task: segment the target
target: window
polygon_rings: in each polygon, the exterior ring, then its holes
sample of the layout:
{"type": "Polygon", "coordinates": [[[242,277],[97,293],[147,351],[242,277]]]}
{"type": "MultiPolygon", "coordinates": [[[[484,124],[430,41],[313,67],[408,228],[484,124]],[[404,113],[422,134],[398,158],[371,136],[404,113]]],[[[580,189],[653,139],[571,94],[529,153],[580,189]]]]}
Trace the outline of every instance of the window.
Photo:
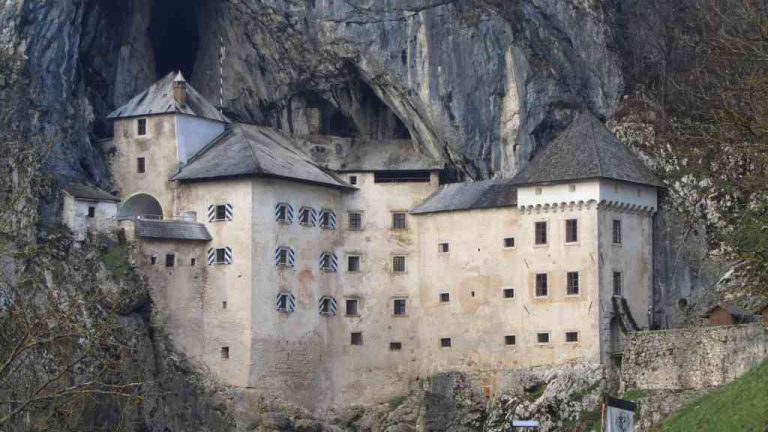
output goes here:
{"type": "Polygon", "coordinates": [[[337,301],[332,297],[324,296],[319,299],[318,305],[318,310],[320,315],[331,316],[336,315],[337,307],[337,301]]]}
{"type": "Polygon", "coordinates": [[[351,345],[363,345],[363,337],[362,332],[352,332],[351,335],[350,341],[351,345]]]}
{"type": "Polygon", "coordinates": [[[208,213],[209,221],[232,221],[232,204],[221,204],[219,205],[210,205],[208,208],[208,213]]]}
{"type": "Polygon", "coordinates": [[[623,273],[619,272],[614,271],[613,274],[613,295],[616,296],[621,296],[623,291],[622,274],[623,273]]]}
{"type": "Polygon", "coordinates": [[[546,297],[548,294],[548,275],[545,273],[539,273],[535,275],[535,297],[546,297]]]}
{"type": "Polygon", "coordinates": [[[307,226],[314,226],[316,222],[316,214],[314,209],[309,207],[301,207],[299,212],[298,221],[300,225],[307,226]]]}
{"type": "Polygon", "coordinates": [[[613,220],[612,227],[612,240],[613,244],[622,244],[622,229],[621,220],[613,220]]]}
{"type": "Polygon", "coordinates": [[[406,314],[406,299],[394,299],[393,304],[393,315],[398,316],[405,316],[406,314]]]}
{"type": "Polygon", "coordinates": [[[143,118],[141,119],[137,119],[136,127],[137,126],[136,132],[138,136],[146,136],[147,134],[147,119],[143,118]]]}
{"type": "Polygon", "coordinates": [[[224,359],[229,359],[230,357],[230,348],[227,346],[223,346],[225,347],[221,347],[220,354],[221,352],[221,358],[224,359]]]}
{"type": "Polygon", "coordinates": [[[337,259],[336,255],[332,253],[328,252],[323,252],[320,257],[319,264],[321,271],[330,272],[336,272],[338,268],[337,259]]]}
{"type": "Polygon", "coordinates": [[[569,192],[575,192],[576,190],[576,185],[574,184],[570,184],[569,187],[569,192]]]}
{"type": "Polygon", "coordinates": [[[347,271],[350,272],[359,272],[360,270],[360,260],[361,260],[360,256],[348,256],[348,262],[347,271]]]}
{"type": "Polygon", "coordinates": [[[348,225],[350,230],[356,231],[360,231],[362,228],[362,212],[348,212],[348,225]]]}
{"type": "Polygon", "coordinates": [[[358,183],[358,177],[355,175],[351,175],[349,178],[349,183],[352,185],[357,185],[358,183]]]}
{"type": "Polygon", "coordinates": [[[227,309],[227,301],[222,301],[222,309],[227,309]]]}
{"type": "Polygon", "coordinates": [[[402,349],[402,345],[401,342],[390,342],[389,346],[389,350],[392,351],[399,351],[402,349]]]}
{"type": "Polygon", "coordinates": [[[190,266],[194,267],[196,264],[196,258],[191,258],[190,262],[190,266]]]}
{"type": "Polygon", "coordinates": [[[579,272],[567,272],[567,295],[578,295],[580,291],[579,276],[579,272]]]}
{"type": "Polygon", "coordinates": [[[275,252],[275,266],[295,267],[295,255],[294,251],[290,248],[286,247],[278,247],[275,252]]]}
{"type": "Polygon", "coordinates": [[[514,298],[515,296],[515,292],[514,288],[507,288],[503,289],[503,298],[508,299],[514,298]]]}
{"type": "Polygon", "coordinates": [[[448,303],[450,300],[450,294],[448,293],[440,293],[439,298],[441,303],[448,303]]]}
{"type": "Polygon", "coordinates": [[[430,183],[430,171],[414,170],[405,171],[399,170],[401,171],[384,171],[374,172],[374,183],[408,183],[412,182],[423,183],[430,183]]]}
{"type": "Polygon", "coordinates": [[[516,339],[515,335],[505,335],[504,338],[505,345],[515,345],[516,343],[516,339]]]}
{"type": "Polygon", "coordinates": [[[288,224],[292,223],[293,217],[293,211],[292,207],[288,204],[282,203],[278,203],[275,208],[275,217],[277,222],[288,224]]]}
{"type": "Polygon", "coordinates": [[[143,157],[138,157],[137,160],[137,173],[145,173],[145,158],[143,157]]]}
{"type": "Polygon", "coordinates": [[[549,332],[538,332],[536,336],[536,340],[538,344],[548,344],[550,341],[550,336],[549,332]]]}
{"type": "Polygon", "coordinates": [[[402,273],[406,272],[406,257],[404,256],[393,256],[392,261],[392,271],[395,273],[402,273]]]}
{"type": "Polygon", "coordinates": [[[288,292],[277,293],[276,300],[276,310],[279,312],[291,313],[291,312],[295,311],[295,297],[292,293],[288,292]]]}
{"type": "Polygon", "coordinates": [[[535,245],[547,245],[547,222],[535,222],[535,245]]]}
{"type": "Polygon", "coordinates": [[[504,237],[503,243],[505,248],[514,248],[515,246],[515,238],[513,237],[506,237],[505,239],[504,237]]]}
{"type": "Polygon", "coordinates": [[[440,341],[440,347],[444,348],[451,347],[451,338],[441,338],[440,341]]]}
{"type": "Polygon", "coordinates": [[[392,212],[392,230],[404,230],[407,228],[406,221],[406,213],[402,212],[392,212]]]}
{"type": "Polygon", "coordinates": [[[208,254],[208,265],[227,264],[232,264],[233,260],[232,249],[228,247],[223,248],[213,248],[209,249],[208,254]]]}
{"type": "Polygon", "coordinates": [[[565,239],[566,243],[574,243],[578,241],[578,221],[575,219],[567,219],[565,227],[566,228],[565,239]]]}
{"type": "Polygon", "coordinates": [[[571,332],[566,332],[565,335],[565,341],[568,343],[575,343],[579,341],[579,336],[578,332],[573,331],[571,332]]]}
{"type": "Polygon", "coordinates": [[[167,267],[174,267],[175,261],[175,255],[173,254],[166,254],[165,265],[167,267]]]}
{"type": "Polygon", "coordinates": [[[150,263],[151,265],[155,265],[157,260],[157,257],[153,255],[153,256],[150,257],[150,263]]]}
{"type": "Polygon", "coordinates": [[[345,315],[350,316],[359,316],[358,305],[359,307],[359,300],[357,299],[346,299],[345,304],[345,315]]]}
{"type": "Polygon", "coordinates": [[[320,227],[326,229],[336,229],[336,217],[335,213],[331,210],[324,209],[320,213],[320,227]]]}
{"type": "Polygon", "coordinates": [[[89,206],[88,208],[87,217],[92,218],[96,217],[95,216],[95,207],[93,206],[89,206]]]}
{"type": "Polygon", "coordinates": [[[448,253],[450,249],[449,243],[445,242],[443,243],[439,243],[438,246],[438,252],[441,253],[448,253]]]}

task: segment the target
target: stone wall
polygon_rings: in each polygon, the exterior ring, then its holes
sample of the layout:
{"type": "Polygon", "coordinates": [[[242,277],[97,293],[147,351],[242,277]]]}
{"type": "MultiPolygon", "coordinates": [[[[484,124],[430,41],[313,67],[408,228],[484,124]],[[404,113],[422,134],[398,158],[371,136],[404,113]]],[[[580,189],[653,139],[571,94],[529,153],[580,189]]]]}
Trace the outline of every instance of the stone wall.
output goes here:
{"type": "Polygon", "coordinates": [[[638,332],[628,335],[626,342],[621,370],[622,388],[634,388],[652,390],[677,390],[698,389],[718,386],[730,382],[768,358],[768,327],[762,322],[737,326],[700,327],[658,331],[638,332]]]}

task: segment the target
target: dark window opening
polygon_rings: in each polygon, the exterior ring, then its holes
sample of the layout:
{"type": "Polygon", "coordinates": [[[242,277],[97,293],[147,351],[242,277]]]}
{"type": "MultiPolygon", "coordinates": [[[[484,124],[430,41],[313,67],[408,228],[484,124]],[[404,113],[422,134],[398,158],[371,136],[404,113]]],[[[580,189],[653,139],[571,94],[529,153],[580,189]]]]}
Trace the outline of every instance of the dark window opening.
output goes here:
{"type": "Polygon", "coordinates": [[[535,222],[535,245],[547,245],[547,222],[535,222]]]}
{"type": "Polygon", "coordinates": [[[358,183],[358,179],[356,175],[351,175],[349,178],[349,183],[352,185],[357,185],[358,183]]]}
{"type": "Polygon", "coordinates": [[[143,118],[137,120],[137,129],[136,134],[139,136],[143,136],[147,135],[147,119],[143,118]]]}
{"type": "Polygon", "coordinates": [[[226,250],[223,248],[219,248],[215,250],[215,263],[220,264],[225,263],[226,261],[226,250]]]}
{"type": "Polygon", "coordinates": [[[507,288],[503,290],[503,297],[506,298],[514,298],[515,294],[515,292],[513,288],[507,288]]]}
{"type": "Polygon", "coordinates": [[[180,70],[187,79],[191,78],[200,42],[199,27],[200,14],[202,13],[202,2],[198,0],[164,0],[153,2],[152,19],[150,25],[150,33],[155,55],[156,72],[160,78],[170,72],[180,70]]]}
{"type": "Polygon", "coordinates": [[[450,249],[449,243],[439,243],[439,247],[438,249],[440,253],[448,253],[450,249]]]}
{"type": "Polygon", "coordinates": [[[90,218],[94,218],[95,216],[95,210],[96,210],[94,206],[89,206],[87,216],[90,218]]]}
{"type": "Polygon", "coordinates": [[[620,272],[613,272],[613,295],[616,296],[622,296],[623,294],[622,273],[620,272]]]}
{"type": "Polygon", "coordinates": [[[575,343],[573,342],[578,342],[579,338],[578,332],[566,332],[565,336],[566,338],[566,342],[575,343]]]}
{"type": "Polygon", "coordinates": [[[359,315],[358,308],[358,299],[346,299],[346,300],[345,304],[346,308],[345,314],[349,316],[357,316],[359,315]]]}
{"type": "Polygon", "coordinates": [[[374,183],[426,183],[430,182],[430,171],[424,170],[403,170],[399,171],[380,171],[374,172],[374,183]]]}
{"type": "Polygon", "coordinates": [[[407,224],[406,213],[400,212],[392,213],[392,230],[403,230],[407,229],[407,224]]]}
{"type": "Polygon", "coordinates": [[[406,260],[405,256],[394,256],[393,258],[393,262],[392,271],[395,273],[404,273],[406,270],[406,260]]]}
{"type": "Polygon", "coordinates": [[[155,265],[157,261],[157,257],[155,256],[151,256],[150,259],[150,263],[151,265],[155,265]]]}
{"type": "Polygon", "coordinates": [[[570,219],[566,221],[566,243],[573,243],[578,241],[578,224],[576,219],[570,219]]]}
{"type": "Polygon", "coordinates": [[[349,229],[353,231],[358,231],[362,229],[362,213],[358,212],[349,212],[348,215],[349,229]]]}
{"type": "Polygon", "coordinates": [[[505,345],[515,345],[516,343],[516,339],[515,335],[507,335],[504,337],[505,345]]]}
{"type": "Polygon", "coordinates": [[[141,157],[137,158],[137,173],[145,173],[145,159],[144,157],[141,157]]]}
{"type": "Polygon", "coordinates": [[[222,309],[227,309],[227,301],[222,301],[222,309]]]}
{"type": "Polygon", "coordinates": [[[402,345],[401,342],[390,342],[390,343],[389,347],[390,351],[399,351],[402,349],[402,345]]]}
{"type": "Polygon", "coordinates": [[[580,291],[579,276],[579,272],[567,272],[567,295],[578,295],[580,291]]]}
{"type": "Polygon", "coordinates": [[[393,303],[393,315],[398,316],[405,316],[406,314],[406,300],[404,299],[395,299],[393,303]]]}
{"type": "Polygon", "coordinates": [[[515,247],[515,238],[513,237],[506,237],[508,238],[504,238],[504,247],[507,248],[511,248],[515,247]]]}
{"type": "Polygon", "coordinates": [[[613,244],[621,244],[622,242],[622,231],[621,220],[613,220],[612,227],[612,240],[613,244]]]}
{"type": "Polygon", "coordinates": [[[348,272],[359,272],[360,270],[360,256],[349,256],[348,259],[348,272]]]}
{"type": "Polygon", "coordinates": [[[230,357],[230,348],[227,346],[221,348],[221,358],[224,359],[229,359],[230,357]]]}
{"type": "Polygon", "coordinates": [[[363,336],[362,332],[352,332],[350,341],[351,345],[363,345],[363,336]]]}
{"type": "Polygon", "coordinates": [[[451,338],[441,338],[440,341],[440,347],[444,347],[443,348],[447,347],[451,347],[452,343],[451,338]]]}
{"type": "Polygon", "coordinates": [[[448,293],[440,293],[440,302],[444,303],[448,303],[450,300],[450,294],[448,293]]]}
{"type": "Polygon", "coordinates": [[[190,262],[190,266],[194,267],[196,264],[196,258],[191,258],[190,262]]]}
{"type": "Polygon", "coordinates": [[[216,205],[215,208],[215,220],[220,221],[226,220],[227,219],[226,214],[226,206],[224,205],[216,205]]]}
{"type": "Polygon", "coordinates": [[[548,294],[548,278],[546,273],[540,273],[535,275],[535,297],[546,297],[548,294]]]}
{"type": "Polygon", "coordinates": [[[540,344],[548,344],[550,341],[550,334],[546,332],[540,332],[542,333],[537,333],[537,343],[540,344]]]}
{"type": "Polygon", "coordinates": [[[175,263],[175,255],[173,254],[166,254],[165,265],[167,267],[174,267],[175,263]]]}

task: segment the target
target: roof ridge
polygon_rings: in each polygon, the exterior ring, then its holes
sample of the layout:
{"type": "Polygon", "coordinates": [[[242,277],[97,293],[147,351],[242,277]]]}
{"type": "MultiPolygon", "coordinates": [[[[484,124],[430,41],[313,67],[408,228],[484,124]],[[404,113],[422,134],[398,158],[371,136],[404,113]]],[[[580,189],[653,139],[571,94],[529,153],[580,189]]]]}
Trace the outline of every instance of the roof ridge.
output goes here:
{"type": "MultiPolygon", "coordinates": [[[[594,122],[592,119],[587,118],[586,121],[589,121],[590,128],[593,147],[594,147],[594,157],[597,165],[597,169],[598,175],[602,176],[603,172],[601,164],[599,146],[597,142],[595,137],[594,122]]],[[[583,112],[579,116],[586,116],[583,112]]]]}

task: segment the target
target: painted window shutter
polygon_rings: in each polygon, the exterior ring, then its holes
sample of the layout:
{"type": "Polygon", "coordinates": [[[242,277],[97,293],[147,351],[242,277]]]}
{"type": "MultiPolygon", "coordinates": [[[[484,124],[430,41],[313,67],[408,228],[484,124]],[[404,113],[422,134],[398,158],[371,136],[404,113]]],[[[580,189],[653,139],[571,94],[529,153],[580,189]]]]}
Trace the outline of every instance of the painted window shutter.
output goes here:
{"type": "Polygon", "coordinates": [[[207,256],[207,260],[209,265],[213,265],[215,262],[215,257],[216,253],[215,252],[215,248],[210,248],[208,251],[207,256]]]}
{"type": "Polygon", "coordinates": [[[292,223],[293,219],[293,209],[290,204],[282,203],[278,203],[275,208],[275,216],[276,220],[280,221],[280,215],[283,208],[285,212],[285,223],[292,223]]]}
{"type": "Polygon", "coordinates": [[[336,229],[336,217],[335,213],[331,211],[330,213],[329,211],[329,218],[330,228],[335,229],[336,229]]]}
{"type": "Polygon", "coordinates": [[[232,264],[233,262],[233,256],[232,249],[229,247],[225,247],[225,264],[232,264]]]}
{"type": "Polygon", "coordinates": [[[318,310],[320,314],[327,315],[336,315],[337,311],[337,303],[335,298],[327,296],[322,296],[318,303],[318,310]],[[328,310],[323,312],[323,307],[324,303],[327,303],[328,310]]]}
{"type": "Polygon", "coordinates": [[[313,208],[311,209],[310,210],[310,219],[313,226],[317,225],[317,213],[315,209],[313,208]]]}
{"type": "Polygon", "coordinates": [[[286,265],[290,267],[295,267],[295,252],[291,248],[285,247],[280,247],[276,249],[274,258],[275,262],[275,265],[286,265]],[[286,258],[286,263],[281,263],[281,253],[285,251],[286,258]]]}
{"type": "MultiPolygon", "coordinates": [[[[217,205],[212,204],[207,207],[208,222],[213,222],[216,218],[216,211],[217,205]]],[[[224,204],[225,210],[225,221],[233,221],[233,205],[229,203],[224,204]]]]}
{"type": "Polygon", "coordinates": [[[233,205],[229,203],[228,202],[225,206],[226,220],[228,221],[232,221],[233,219],[233,205]]]}
{"type": "Polygon", "coordinates": [[[292,248],[291,250],[289,247],[288,252],[288,265],[291,267],[295,267],[295,263],[296,259],[295,257],[295,253],[292,248]]]}
{"type": "Polygon", "coordinates": [[[215,217],[215,212],[216,206],[214,205],[209,205],[207,208],[208,221],[210,222],[214,221],[215,217]]]}
{"type": "Polygon", "coordinates": [[[328,252],[325,252],[320,255],[320,260],[319,262],[321,270],[329,272],[336,272],[338,267],[338,263],[336,255],[328,252]]]}
{"type": "Polygon", "coordinates": [[[276,297],[276,310],[286,312],[294,312],[296,308],[296,304],[295,297],[292,293],[278,293],[276,297]],[[280,304],[284,302],[285,306],[284,307],[280,304]]]}

